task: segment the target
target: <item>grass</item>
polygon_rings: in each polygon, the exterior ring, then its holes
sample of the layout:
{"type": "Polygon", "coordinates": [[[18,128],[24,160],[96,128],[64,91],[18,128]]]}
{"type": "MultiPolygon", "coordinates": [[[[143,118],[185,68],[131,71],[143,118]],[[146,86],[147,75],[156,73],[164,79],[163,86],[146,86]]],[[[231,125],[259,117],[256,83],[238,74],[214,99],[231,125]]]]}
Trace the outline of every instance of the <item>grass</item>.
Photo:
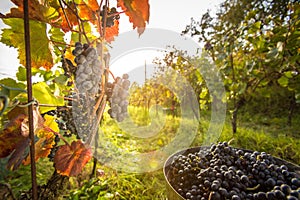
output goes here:
{"type": "MultiPolygon", "coordinates": [[[[120,128],[112,119],[111,121],[107,115],[103,124],[103,135],[106,139],[100,137],[101,147],[99,152],[100,158],[97,167],[97,173],[93,178],[89,179],[92,169],[92,162],[88,163],[81,175],[69,179],[59,199],[130,199],[166,199],[166,189],[164,177],[161,168],[151,172],[139,173],[133,173],[123,172],[114,168],[108,160],[117,156],[125,156],[133,151],[142,153],[157,150],[162,148],[171,142],[178,132],[180,122],[187,125],[182,127],[185,132],[193,123],[186,121],[180,121],[180,118],[174,117],[169,115],[165,116],[159,113],[158,120],[151,123],[156,123],[156,129],[158,126],[159,130],[154,136],[141,138],[145,133],[141,132],[137,132],[135,136],[124,130],[124,126],[120,128]],[[165,121],[164,126],[159,124],[165,121]]],[[[285,119],[277,118],[270,118],[263,116],[250,116],[244,113],[240,118],[237,134],[232,135],[229,116],[227,116],[225,125],[218,141],[227,141],[232,140],[231,144],[235,147],[266,152],[299,165],[300,163],[300,137],[299,139],[300,124],[294,123],[292,127],[285,126],[285,119]]],[[[30,170],[29,166],[23,166],[15,172],[9,172],[6,178],[2,178],[1,182],[5,182],[10,184],[14,192],[15,196],[19,196],[21,191],[30,189],[30,170]]],[[[52,163],[45,159],[39,161],[37,166],[38,184],[44,184],[53,172],[52,163]]],[[[197,146],[202,145],[205,131],[208,129],[210,116],[209,113],[201,113],[201,125],[191,146],[197,146]]],[[[137,126],[150,124],[150,118],[153,113],[149,115],[141,110],[136,108],[131,108],[130,113],[134,116],[133,121],[137,126]]],[[[296,116],[294,121],[300,121],[300,116],[296,116]]],[[[143,164],[151,165],[151,162],[143,164]]],[[[124,169],[129,166],[124,166],[124,169]]]]}

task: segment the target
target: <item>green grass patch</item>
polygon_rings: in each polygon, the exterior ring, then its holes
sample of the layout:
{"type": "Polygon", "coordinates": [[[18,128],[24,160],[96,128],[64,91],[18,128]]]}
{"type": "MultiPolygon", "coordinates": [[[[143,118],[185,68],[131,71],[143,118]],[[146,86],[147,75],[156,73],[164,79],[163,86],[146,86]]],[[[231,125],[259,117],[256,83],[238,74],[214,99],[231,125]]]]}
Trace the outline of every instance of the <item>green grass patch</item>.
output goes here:
{"type": "MultiPolygon", "coordinates": [[[[182,120],[180,118],[160,112],[153,110],[149,113],[144,112],[141,108],[130,108],[131,115],[134,116],[132,120],[137,130],[143,130],[143,127],[151,126],[151,122],[158,132],[148,137],[143,137],[145,132],[136,132],[135,135],[131,133],[129,127],[119,125],[113,120],[106,115],[102,125],[102,136],[99,137],[100,144],[100,150],[98,156],[106,158],[99,161],[97,167],[98,173],[90,178],[93,164],[91,160],[79,176],[70,178],[63,191],[59,199],[98,199],[102,200],[109,199],[166,199],[166,187],[163,173],[161,169],[151,172],[143,173],[139,174],[122,172],[108,166],[109,159],[118,156],[123,156],[131,152],[136,152],[140,153],[158,150],[169,144],[177,136],[180,126],[183,132],[188,132],[190,126],[194,125],[194,121],[182,120]]],[[[239,121],[237,134],[232,134],[230,120],[229,116],[227,116],[223,130],[217,141],[231,141],[231,145],[239,148],[267,152],[274,156],[290,161],[299,165],[300,163],[300,140],[299,135],[300,125],[295,123],[290,127],[286,125],[286,120],[279,118],[270,118],[263,116],[258,116],[242,115],[239,121]]],[[[2,158],[1,171],[2,175],[1,182],[10,184],[17,198],[22,191],[29,190],[31,186],[30,171],[30,166],[22,166],[19,170],[12,172],[5,171],[4,167],[4,161],[2,158]]],[[[53,172],[53,167],[51,162],[46,159],[41,159],[37,165],[37,179],[39,185],[45,184],[53,172]]],[[[202,146],[205,135],[210,123],[210,113],[201,113],[201,118],[198,130],[191,146],[202,146]]],[[[299,119],[296,115],[294,120],[299,119]]]]}

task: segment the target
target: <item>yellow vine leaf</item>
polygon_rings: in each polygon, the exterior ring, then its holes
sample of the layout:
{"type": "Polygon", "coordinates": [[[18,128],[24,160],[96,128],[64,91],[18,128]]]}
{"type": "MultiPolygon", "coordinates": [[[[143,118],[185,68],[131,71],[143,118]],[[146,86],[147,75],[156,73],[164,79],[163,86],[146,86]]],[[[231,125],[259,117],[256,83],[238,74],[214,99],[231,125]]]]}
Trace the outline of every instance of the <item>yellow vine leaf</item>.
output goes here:
{"type": "MultiPolygon", "coordinates": [[[[46,24],[41,22],[35,21],[30,21],[30,32],[31,54],[31,61],[32,61],[31,65],[35,68],[39,68],[43,67],[48,70],[52,68],[53,62],[52,54],[49,47],[49,40],[46,34],[46,24]]],[[[24,23],[23,19],[15,18],[11,18],[7,19],[2,19],[4,23],[11,28],[2,29],[3,33],[0,41],[8,46],[13,47],[18,49],[18,57],[22,65],[25,66],[25,51],[24,28],[24,23]]]]}
{"type": "MultiPolygon", "coordinates": [[[[52,148],[55,143],[55,137],[54,133],[49,131],[49,129],[45,128],[41,128],[37,133],[38,140],[35,144],[35,158],[36,162],[39,158],[42,158],[47,157],[50,153],[52,148]]],[[[58,132],[59,132],[59,128],[57,123],[55,121],[55,117],[49,115],[45,115],[44,118],[45,119],[44,126],[45,127],[51,128],[53,131],[58,132]]],[[[26,165],[30,164],[30,156],[28,155],[26,159],[23,162],[24,165],[26,165]]]]}

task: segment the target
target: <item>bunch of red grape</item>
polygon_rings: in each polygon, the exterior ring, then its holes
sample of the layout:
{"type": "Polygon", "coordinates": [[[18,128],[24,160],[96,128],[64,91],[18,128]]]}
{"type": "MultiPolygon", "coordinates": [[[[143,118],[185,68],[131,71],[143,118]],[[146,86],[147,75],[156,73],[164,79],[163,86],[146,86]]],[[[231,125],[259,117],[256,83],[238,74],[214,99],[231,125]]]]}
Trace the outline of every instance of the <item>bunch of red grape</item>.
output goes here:
{"type": "Polygon", "coordinates": [[[77,65],[77,68],[75,81],[75,85],[79,93],[85,93],[91,96],[95,96],[95,95],[99,94],[102,75],[103,72],[102,67],[102,62],[99,60],[97,52],[95,48],[91,47],[87,44],[82,45],[79,41],[75,44],[75,48],[72,52],[74,56],[76,56],[74,61],[77,65]]]}
{"type": "Polygon", "coordinates": [[[117,77],[115,81],[111,86],[112,86],[111,91],[111,96],[109,99],[110,108],[108,112],[110,114],[111,118],[115,119],[119,122],[123,121],[128,114],[127,111],[128,104],[129,104],[128,100],[129,92],[128,92],[130,85],[130,81],[127,79],[129,78],[128,74],[123,74],[122,79],[121,77],[117,77]]]}

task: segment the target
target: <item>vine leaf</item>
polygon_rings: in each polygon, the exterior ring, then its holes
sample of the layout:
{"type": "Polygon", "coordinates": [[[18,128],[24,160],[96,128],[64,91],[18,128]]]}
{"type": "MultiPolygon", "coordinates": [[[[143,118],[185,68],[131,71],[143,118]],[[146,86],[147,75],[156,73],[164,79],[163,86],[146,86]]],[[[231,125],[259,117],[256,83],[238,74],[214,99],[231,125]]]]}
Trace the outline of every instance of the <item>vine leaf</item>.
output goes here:
{"type": "Polygon", "coordinates": [[[78,175],[86,164],[92,157],[92,152],[90,148],[86,148],[86,146],[80,141],[82,140],[72,141],[71,145],[66,144],[61,146],[60,146],[55,155],[54,160],[55,167],[58,172],[59,173],[63,175],[70,176],[74,176],[78,175]]]}
{"type": "MultiPolygon", "coordinates": [[[[49,0],[48,5],[45,3],[40,3],[40,1],[36,0],[33,0],[29,1],[29,18],[32,20],[36,20],[36,21],[48,23],[57,27],[57,26],[61,26],[62,30],[66,32],[70,31],[72,27],[69,27],[68,22],[69,21],[71,26],[77,25],[78,21],[76,16],[72,10],[70,10],[74,8],[74,5],[70,4],[68,5],[72,8],[71,9],[68,7],[64,8],[64,10],[67,16],[68,20],[66,18],[63,11],[58,2],[59,1],[50,1],[49,0]]],[[[22,18],[24,17],[23,10],[23,0],[10,0],[18,7],[16,8],[12,8],[9,13],[4,16],[7,18],[22,18]]]]}
{"type": "Polygon", "coordinates": [[[60,19],[59,21],[61,22],[60,27],[64,32],[67,32],[72,30],[72,27],[78,25],[78,20],[76,15],[73,11],[75,10],[75,8],[74,4],[72,4],[68,7],[64,8],[64,10],[61,8],[57,9],[59,10],[60,19]],[[65,15],[64,13],[65,11],[65,15]]]}
{"type": "Polygon", "coordinates": [[[83,0],[88,6],[92,11],[96,12],[100,10],[99,4],[98,4],[97,0],[83,0]]]}
{"type": "Polygon", "coordinates": [[[133,24],[133,28],[134,30],[137,26],[137,30],[140,36],[144,31],[146,26],[146,22],[149,22],[149,14],[150,16],[149,9],[149,5],[148,0],[118,0],[117,5],[117,6],[122,8],[122,9],[129,18],[129,21],[133,24]]]}
{"type": "Polygon", "coordinates": [[[280,77],[277,81],[282,87],[287,87],[289,82],[289,79],[285,76],[284,75],[280,77]]]}
{"type": "MultiPolygon", "coordinates": [[[[49,131],[49,127],[52,131],[59,132],[59,128],[57,123],[56,122],[54,117],[49,115],[45,115],[44,117],[45,121],[44,124],[44,128],[40,129],[37,133],[38,140],[35,144],[35,158],[36,162],[39,158],[42,158],[47,157],[50,153],[52,148],[55,143],[55,137],[54,133],[49,131]]],[[[23,162],[24,165],[26,165],[30,164],[30,156],[28,155],[26,159],[23,162]]]]}
{"type": "Polygon", "coordinates": [[[22,83],[18,82],[15,80],[11,78],[5,78],[0,80],[0,92],[3,96],[4,95],[8,96],[9,99],[11,99],[15,98],[18,94],[27,92],[24,90],[26,86],[22,83]]]}
{"type": "Polygon", "coordinates": [[[81,18],[82,19],[87,20],[94,24],[98,23],[97,22],[97,16],[96,18],[97,13],[99,10],[99,6],[96,0],[80,0],[82,1],[78,4],[79,12],[80,13],[78,13],[81,18]]]}
{"type": "MultiPolygon", "coordinates": [[[[49,41],[46,32],[46,25],[47,24],[35,21],[30,21],[30,33],[31,49],[31,53],[32,67],[37,68],[43,67],[48,70],[52,68],[53,62],[52,54],[49,47],[49,41]]],[[[4,23],[11,27],[9,28],[2,29],[3,31],[2,36],[0,41],[5,44],[11,47],[14,47],[18,49],[18,57],[22,65],[25,66],[25,52],[24,29],[24,23],[23,19],[13,18],[7,19],[2,19],[4,23]]]]}
{"type": "MultiPolygon", "coordinates": [[[[7,164],[7,168],[16,170],[29,153],[29,144],[30,142],[29,135],[28,118],[27,107],[16,107],[11,110],[8,114],[9,123],[5,127],[0,133],[0,159],[11,155],[9,159],[7,164]]],[[[34,130],[36,131],[40,130],[43,125],[44,121],[39,112],[37,107],[34,107],[33,113],[34,123],[34,130]]]]}
{"type": "MultiPolygon", "coordinates": [[[[15,119],[16,118],[21,115],[25,115],[25,119],[26,119],[22,125],[21,128],[22,133],[27,137],[29,135],[28,118],[28,108],[26,107],[21,107],[17,106],[15,107],[7,113],[7,116],[10,121],[14,121],[15,119]]],[[[34,131],[38,131],[43,126],[44,120],[40,114],[38,107],[34,106],[33,111],[34,129],[34,131]]]]}
{"type": "MultiPolygon", "coordinates": [[[[32,0],[28,2],[29,10],[29,18],[32,19],[46,22],[47,18],[47,13],[49,13],[49,8],[48,8],[42,4],[40,4],[38,0],[32,0]]],[[[22,18],[24,17],[23,10],[23,0],[11,0],[12,4],[13,3],[18,7],[11,8],[10,13],[6,14],[6,17],[13,18],[22,18]]]]}
{"type": "Polygon", "coordinates": [[[29,153],[29,148],[30,140],[28,136],[27,138],[26,138],[22,140],[18,143],[16,148],[11,155],[8,161],[6,168],[11,170],[15,170],[18,169],[24,159],[29,153]]]}
{"type": "Polygon", "coordinates": [[[23,114],[19,114],[15,119],[10,121],[6,126],[0,133],[0,158],[2,158],[6,157],[11,154],[14,149],[21,143],[25,140],[26,140],[28,136],[26,133],[22,132],[22,126],[26,125],[26,124],[28,120],[27,116],[23,114]]]}
{"type": "Polygon", "coordinates": [[[106,29],[105,40],[109,43],[110,43],[114,40],[114,36],[117,36],[119,33],[119,22],[118,20],[114,20],[114,26],[110,27],[107,27],[106,29]]]}
{"type": "MultiPolygon", "coordinates": [[[[64,105],[64,101],[63,98],[57,98],[54,94],[60,91],[52,91],[48,85],[44,82],[40,82],[38,83],[37,83],[32,86],[33,94],[34,98],[38,100],[39,103],[44,104],[50,104],[58,106],[62,106],[64,105]]],[[[53,109],[53,107],[41,107],[40,109],[41,113],[43,113],[49,111],[53,109]]]]}

